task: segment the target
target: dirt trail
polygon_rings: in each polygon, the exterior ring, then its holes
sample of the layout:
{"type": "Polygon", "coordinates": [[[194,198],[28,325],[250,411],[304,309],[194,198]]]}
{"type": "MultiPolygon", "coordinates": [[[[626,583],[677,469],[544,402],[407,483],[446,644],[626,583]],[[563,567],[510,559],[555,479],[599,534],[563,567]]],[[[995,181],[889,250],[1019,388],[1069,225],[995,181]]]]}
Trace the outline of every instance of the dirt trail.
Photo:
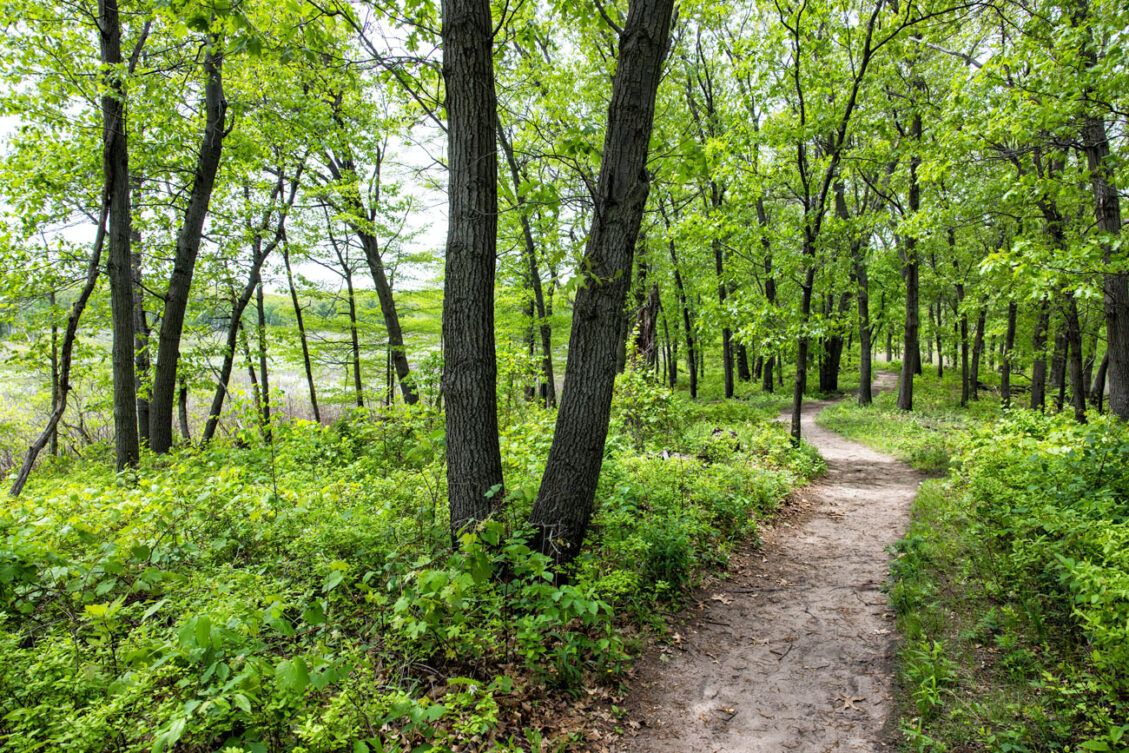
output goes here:
{"type": "Polygon", "coordinates": [[[814,417],[827,403],[808,403],[803,410],[803,437],[820,450],[828,465],[827,475],[800,493],[799,510],[764,534],[764,546],[736,563],[735,576],[701,595],[703,606],[678,627],[669,646],[640,663],[628,702],[631,721],[640,725],[621,740],[618,750],[633,753],[836,753],[889,750],[894,640],[893,617],[881,588],[887,576],[889,557],[885,550],[906,530],[909,507],[923,477],[899,462],[815,425],[814,417]]]}

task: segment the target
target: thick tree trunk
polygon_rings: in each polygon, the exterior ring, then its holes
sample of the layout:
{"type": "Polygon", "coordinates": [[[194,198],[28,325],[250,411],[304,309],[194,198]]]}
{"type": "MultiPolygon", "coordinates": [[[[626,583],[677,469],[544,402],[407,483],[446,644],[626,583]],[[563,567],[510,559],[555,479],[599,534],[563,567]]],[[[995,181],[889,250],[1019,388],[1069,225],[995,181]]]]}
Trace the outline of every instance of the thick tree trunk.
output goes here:
{"type": "Polygon", "coordinates": [[[578,554],[588,529],[605,446],[615,376],[613,359],[619,346],[632,258],[649,189],[646,161],[654,116],[656,94],[669,41],[673,0],[632,0],[620,39],[619,59],[613,82],[601,169],[596,189],[594,221],[581,267],[584,281],[576,296],[565,381],[552,445],[539,493],[530,518],[538,533],[537,545],[558,563],[568,562],[578,554]]]}
{"type": "Polygon", "coordinates": [[[541,340],[543,388],[545,405],[550,408],[554,407],[557,401],[552,348],[552,329],[549,321],[544,292],[537,257],[536,247],[529,215],[529,210],[521,190],[521,173],[509,138],[499,121],[497,128],[499,141],[508,165],[521,225],[527,269],[535,307],[536,325],[541,340]]]}
{"type": "Polygon", "coordinates": [[[449,164],[449,221],[445,262],[445,288],[442,331],[445,348],[443,387],[446,404],[448,494],[452,537],[490,516],[503,494],[503,473],[500,455],[496,403],[496,371],[494,321],[494,290],[497,231],[497,112],[492,52],[493,36],[490,0],[442,0],[443,72],[447,95],[449,164]]]}
{"type": "Polygon", "coordinates": [[[1014,300],[1009,302],[1007,320],[1007,327],[1005,335],[1001,379],[1001,400],[1004,408],[1011,408],[1011,392],[1010,381],[1014,356],[1014,346],[1017,323],[1017,305],[1014,300]]]}
{"type": "Polygon", "coordinates": [[[223,90],[222,71],[223,57],[218,36],[213,35],[209,40],[204,62],[205,84],[205,130],[199,151],[188,206],[177,238],[172,272],[167,290],[161,324],[150,411],[150,448],[157,453],[167,453],[172,445],[172,417],[177,385],[177,369],[180,352],[180,344],[191,285],[214,184],[221,157],[225,128],[226,103],[223,90]]]}
{"type": "Polygon", "coordinates": [[[99,0],[99,35],[105,92],[101,98],[103,126],[103,174],[110,205],[109,217],[107,274],[110,285],[112,336],[113,407],[116,467],[119,471],[137,464],[139,457],[137,414],[137,388],[134,355],[135,338],[131,241],[131,189],[125,116],[125,88],[120,69],[122,63],[121,32],[117,0],[99,0]]]}
{"type": "Polygon", "coordinates": [[[305,327],[303,311],[298,296],[293,277],[288,248],[284,247],[283,256],[289,291],[296,319],[303,359],[303,365],[308,387],[313,415],[316,422],[320,423],[321,419],[312,367],[307,335],[305,327]]]}
{"type": "MultiPolygon", "coordinates": [[[[1103,290],[1107,335],[1109,406],[1111,412],[1124,420],[1129,420],[1129,273],[1120,270],[1104,274],[1103,290]]],[[[1091,117],[1083,128],[1083,149],[1087,158],[1094,198],[1095,216],[1099,230],[1109,238],[1105,243],[1105,263],[1112,266],[1115,254],[1113,241],[1122,233],[1120,200],[1117,189],[1112,183],[1113,171],[1110,164],[1110,149],[1104,120],[1091,117]]]]}

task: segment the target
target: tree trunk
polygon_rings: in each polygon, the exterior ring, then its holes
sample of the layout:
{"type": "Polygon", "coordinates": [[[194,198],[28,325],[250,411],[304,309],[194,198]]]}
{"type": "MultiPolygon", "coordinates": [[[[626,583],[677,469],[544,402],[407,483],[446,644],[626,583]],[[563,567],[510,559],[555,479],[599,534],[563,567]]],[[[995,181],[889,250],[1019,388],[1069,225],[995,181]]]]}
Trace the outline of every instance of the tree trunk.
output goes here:
{"type": "Polygon", "coordinates": [[[351,271],[345,266],[345,274],[350,332],[352,363],[352,376],[356,407],[364,407],[364,395],[361,364],[361,357],[356,308],[356,300],[351,271]]]}
{"type": "MultiPolygon", "coordinates": [[[[732,336],[732,331],[726,323],[722,328],[722,355],[724,390],[724,398],[732,398],[734,394],[734,358],[732,336]]],[[[724,256],[721,240],[715,238],[712,243],[717,281],[718,298],[722,320],[727,321],[726,308],[726,303],[728,291],[728,285],[724,280],[724,256]]]]}
{"type": "MultiPolygon", "coordinates": [[[[756,203],[757,217],[761,232],[761,243],[764,254],[763,265],[765,276],[764,290],[767,303],[774,308],[776,304],[776,283],[773,268],[773,262],[771,242],[767,234],[768,218],[763,196],[758,196],[756,203]]],[[[773,377],[774,358],[770,356],[766,359],[762,373],[762,390],[771,394],[774,388],[773,377]]]]}
{"type": "Polygon", "coordinates": [[[309,390],[312,412],[316,422],[321,423],[321,417],[317,399],[316,389],[314,380],[306,330],[304,324],[304,317],[294,282],[288,247],[283,248],[283,259],[286,272],[289,291],[295,314],[302,353],[304,370],[309,390]]]}
{"type": "Polygon", "coordinates": [[[942,302],[938,299],[934,307],[935,313],[934,330],[938,357],[937,366],[937,376],[939,380],[943,379],[944,373],[944,354],[942,334],[943,321],[942,316],[942,302]]]}
{"type": "Polygon", "coordinates": [[[1054,394],[1055,412],[1061,411],[1064,403],[1065,389],[1065,376],[1068,342],[1066,334],[1066,327],[1060,324],[1055,333],[1054,344],[1051,361],[1051,370],[1050,385],[1054,394]]]}
{"type": "Polygon", "coordinates": [[[188,444],[191,440],[191,436],[189,426],[188,400],[188,390],[187,383],[182,376],[179,381],[178,396],[178,412],[180,433],[183,440],[188,444]]]}
{"type": "Polygon", "coordinates": [[[1107,351],[1097,370],[1090,393],[1092,404],[1100,414],[1103,410],[1103,403],[1106,386],[1105,384],[1109,365],[1109,355],[1107,351]]]}
{"type": "Polygon", "coordinates": [[[1040,302],[1034,331],[1032,344],[1033,354],[1031,397],[1030,407],[1034,410],[1045,410],[1046,382],[1047,373],[1046,352],[1047,336],[1050,320],[1050,311],[1048,302],[1044,300],[1040,302]]]}
{"type": "MultiPolygon", "coordinates": [[[[57,410],[61,400],[60,390],[59,357],[59,335],[55,309],[57,302],[55,290],[50,290],[48,298],[50,307],[51,327],[51,349],[50,356],[51,378],[51,399],[52,415],[57,410]]],[[[58,456],[58,433],[57,428],[51,431],[49,442],[49,453],[54,456],[58,456]]]]}
{"type": "MultiPolygon", "coordinates": [[[[675,241],[672,236],[669,241],[669,250],[679,304],[681,309],[684,337],[687,348],[687,365],[689,373],[689,391],[692,399],[697,398],[698,386],[698,362],[690,308],[678,260],[675,241]]],[[[663,215],[666,222],[668,232],[670,232],[670,225],[664,210],[663,215]]]]}
{"type": "Polygon", "coordinates": [[[980,365],[984,350],[984,339],[986,323],[986,308],[982,306],[979,310],[974,337],[972,359],[970,374],[970,397],[973,401],[978,399],[980,365]]]}
{"type": "Polygon", "coordinates": [[[869,287],[868,272],[862,244],[857,242],[853,247],[852,258],[857,290],[857,308],[860,354],[859,370],[860,382],[858,400],[860,405],[866,406],[872,404],[872,333],[869,306],[869,287]]]}
{"type": "Polygon", "coordinates": [[[803,260],[806,267],[801,285],[801,330],[797,340],[797,351],[796,368],[793,383],[793,394],[790,432],[793,443],[799,446],[802,430],[802,403],[807,384],[807,373],[809,356],[810,338],[806,328],[810,320],[815,274],[815,239],[810,223],[804,230],[803,251],[803,260]]]}
{"type": "MultiPolygon", "coordinates": [[[[1129,420],[1129,273],[1118,271],[1105,273],[1103,280],[1103,290],[1107,335],[1109,406],[1111,412],[1124,420],[1129,420]]],[[[1114,244],[1110,241],[1119,237],[1122,231],[1119,191],[1113,184],[1113,171],[1110,164],[1110,149],[1104,120],[1091,117],[1083,127],[1083,149],[1086,155],[1094,197],[1095,215],[1099,230],[1110,240],[1105,241],[1105,264],[1112,265],[1115,257],[1114,244]]]]}
{"type": "MultiPolygon", "coordinates": [[[[150,330],[145,305],[145,291],[143,285],[143,260],[141,250],[141,234],[137,228],[133,226],[131,241],[131,261],[133,289],[134,351],[137,400],[137,418],[140,444],[148,446],[150,423],[149,379],[151,367],[149,349],[149,340],[150,330]]],[[[133,175],[133,190],[135,197],[140,188],[141,181],[133,175]]]]}
{"type": "Polygon", "coordinates": [[[1068,365],[1071,390],[1071,404],[1073,408],[1076,421],[1082,423],[1086,422],[1086,390],[1087,386],[1083,371],[1082,335],[1079,315],[1076,298],[1069,292],[1066,297],[1066,327],[1067,349],[1069,356],[1068,365]]]}
{"type": "Polygon", "coordinates": [[[496,403],[496,371],[494,321],[494,290],[497,231],[497,112],[493,63],[493,29],[489,0],[442,0],[443,73],[447,92],[449,163],[449,220],[446,250],[442,333],[445,350],[443,384],[446,406],[448,497],[452,538],[490,516],[503,494],[503,474],[500,455],[496,403]]]}
{"type": "Polygon", "coordinates": [[[1011,392],[1010,383],[1014,354],[1014,345],[1017,322],[1017,303],[1013,300],[1009,302],[1007,320],[1007,327],[1005,336],[1001,378],[1001,399],[1004,409],[1011,407],[1011,392]]]}
{"type": "Polygon", "coordinates": [[[84,284],[71,308],[63,338],[59,359],[57,402],[46,426],[30,446],[9,494],[14,497],[19,495],[26,483],[37,457],[55,434],[59,422],[65,410],[70,389],[70,375],[74,345],[76,341],[79,322],[97,282],[101,266],[101,258],[106,235],[106,225],[109,211],[108,184],[103,192],[103,201],[93,248],[87,267],[84,284]]]}
{"type": "Polygon", "coordinates": [[[209,40],[204,62],[205,83],[205,131],[200,147],[188,206],[177,238],[172,272],[167,290],[159,337],[158,351],[150,410],[150,448],[157,453],[167,453],[172,445],[172,416],[177,384],[177,370],[182,332],[197,257],[222,152],[226,107],[222,79],[223,54],[219,48],[220,38],[214,34],[209,40]]]}
{"type": "Polygon", "coordinates": [[[521,173],[509,138],[499,121],[497,128],[499,142],[508,164],[521,226],[528,274],[533,296],[536,319],[536,327],[540,335],[542,355],[542,371],[544,382],[544,397],[546,407],[551,408],[555,406],[557,401],[552,348],[552,331],[549,319],[537,257],[536,248],[525,198],[521,190],[521,173]]]}
{"type": "Polygon", "coordinates": [[[673,0],[632,0],[620,39],[620,55],[613,82],[600,175],[596,188],[594,220],[581,269],[585,281],[576,294],[565,381],[554,436],[541,486],[530,519],[538,532],[537,547],[559,563],[569,562],[579,552],[588,528],[605,446],[615,376],[613,359],[619,346],[631,263],[649,188],[646,162],[654,116],[656,93],[669,40],[673,0]]]}
{"type": "Polygon", "coordinates": [[[137,389],[134,356],[135,341],[131,244],[131,188],[125,115],[125,86],[120,69],[122,63],[121,34],[117,0],[99,0],[100,51],[106,90],[101,99],[103,126],[103,175],[110,203],[109,217],[107,274],[110,285],[112,337],[113,406],[116,468],[120,471],[137,465],[139,457],[137,414],[137,389]]]}
{"type": "MultiPolygon", "coordinates": [[[[897,402],[898,409],[913,410],[913,377],[920,372],[919,336],[919,261],[917,257],[917,240],[914,235],[904,238],[905,252],[903,275],[906,289],[905,316],[904,352],[897,402]]],[[[921,159],[916,152],[910,158],[909,171],[908,210],[912,217],[920,208],[920,186],[917,174],[921,159]]],[[[921,114],[915,111],[911,121],[910,136],[915,143],[920,143],[923,131],[921,114]]],[[[923,84],[920,79],[914,78],[914,88],[921,88],[923,84]]]]}
{"type": "Polygon", "coordinates": [[[256,289],[257,328],[256,327],[259,373],[259,379],[261,391],[260,413],[261,411],[264,438],[268,443],[272,441],[271,405],[266,330],[266,321],[263,288],[260,274],[260,281],[256,289]]]}

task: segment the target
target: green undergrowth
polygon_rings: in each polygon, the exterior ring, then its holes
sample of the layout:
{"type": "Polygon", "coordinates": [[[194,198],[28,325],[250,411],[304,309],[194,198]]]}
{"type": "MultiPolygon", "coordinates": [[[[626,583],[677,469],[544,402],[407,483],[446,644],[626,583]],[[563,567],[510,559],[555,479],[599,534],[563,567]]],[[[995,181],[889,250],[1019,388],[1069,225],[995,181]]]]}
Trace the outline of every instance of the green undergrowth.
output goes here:
{"type": "Polygon", "coordinates": [[[950,371],[942,381],[930,374],[915,379],[914,410],[908,413],[896,407],[897,388],[886,389],[875,395],[872,406],[860,406],[851,397],[823,410],[816,419],[819,424],[849,438],[861,441],[922,471],[938,474],[948,471],[950,460],[966,441],[971,430],[998,415],[998,396],[982,389],[979,400],[972,401],[964,408],[959,407],[960,388],[959,375],[950,371]]]}
{"type": "Polygon", "coordinates": [[[903,640],[898,661],[903,750],[924,753],[987,751],[1002,753],[1129,751],[1129,426],[1092,413],[1084,426],[1065,415],[1047,416],[1021,409],[994,416],[990,407],[956,408],[951,385],[919,379],[916,417],[878,406],[884,420],[870,420],[866,410],[842,405],[827,426],[848,425],[861,441],[910,459],[922,457],[922,448],[937,447],[937,427],[952,426],[952,463],[917,463],[931,469],[950,466],[949,477],[927,480],[914,503],[911,529],[896,548],[890,594],[903,640]]]}
{"type": "Polygon", "coordinates": [[[555,698],[614,686],[639,642],[637,635],[708,572],[717,571],[797,483],[819,472],[822,463],[811,448],[792,449],[785,431],[771,420],[781,407],[773,398],[695,404],[630,372],[620,380],[589,545],[564,581],[554,580],[545,558],[526,547],[522,522],[532,502],[552,433],[554,414],[531,406],[502,430],[508,492],[498,516],[451,547],[446,528],[442,416],[420,408],[356,414],[327,427],[300,421],[275,425],[273,445],[248,432],[233,444],[144,458],[140,471],[117,478],[97,454],[42,467],[21,498],[6,503],[0,519],[0,743],[5,751],[300,751],[551,750],[569,742],[543,739],[538,711],[555,698]]]}

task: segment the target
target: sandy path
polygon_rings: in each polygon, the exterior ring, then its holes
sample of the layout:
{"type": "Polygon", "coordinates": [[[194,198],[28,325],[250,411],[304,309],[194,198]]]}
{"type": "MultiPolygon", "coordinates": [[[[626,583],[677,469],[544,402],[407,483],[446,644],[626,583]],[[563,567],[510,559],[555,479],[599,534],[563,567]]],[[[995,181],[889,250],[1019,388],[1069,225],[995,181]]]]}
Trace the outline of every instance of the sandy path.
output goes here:
{"type": "Polygon", "coordinates": [[[829,753],[889,750],[894,636],[892,614],[881,588],[887,577],[889,558],[886,550],[904,531],[921,476],[903,464],[815,425],[814,416],[826,403],[808,403],[803,412],[804,439],[816,446],[827,461],[828,474],[801,493],[801,511],[766,533],[764,547],[737,563],[735,576],[700,597],[705,604],[676,629],[671,645],[640,663],[627,703],[634,729],[616,747],[632,753],[829,753]]]}

